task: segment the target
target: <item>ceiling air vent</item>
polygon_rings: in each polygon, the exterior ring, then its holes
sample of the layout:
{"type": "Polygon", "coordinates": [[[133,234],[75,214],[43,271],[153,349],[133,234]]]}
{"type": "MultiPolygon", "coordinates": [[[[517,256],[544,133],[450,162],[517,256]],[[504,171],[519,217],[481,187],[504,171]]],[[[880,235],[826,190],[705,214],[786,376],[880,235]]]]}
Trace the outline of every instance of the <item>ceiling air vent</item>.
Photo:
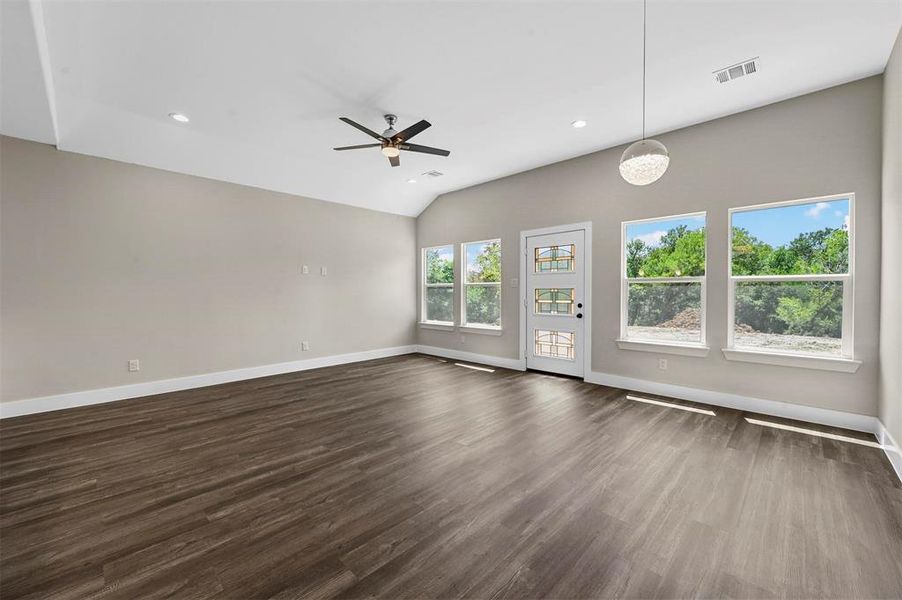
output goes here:
{"type": "Polygon", "coordinates": [[[423,176],[427,176],[433,178],[440,177],[444,175],[442,172],[435,170],[431,170],[422,173],[423,176]]]}
{"type": "Polygon", "coordinates": [[[714,77],[716,82],[721,83],[726,83],[737,78],[757,73],[759,69],[759,58],[757,57],[737,64],[714,71],[714,77]]]}

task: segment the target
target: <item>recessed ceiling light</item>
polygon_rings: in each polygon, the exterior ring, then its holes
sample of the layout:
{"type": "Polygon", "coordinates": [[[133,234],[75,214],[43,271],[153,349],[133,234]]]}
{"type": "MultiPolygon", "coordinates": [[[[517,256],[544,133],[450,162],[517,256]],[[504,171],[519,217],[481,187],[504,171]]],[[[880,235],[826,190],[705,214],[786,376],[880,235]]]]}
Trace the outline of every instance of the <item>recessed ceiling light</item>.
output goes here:
{"type": "Polygon", "coordinates": [[[177,112],[173,112],[168,114],[172,119],[181,123],[187,123],[191,120],[185,115],[177,112]]]}
{"type": "Polygon", "coordinates": [[[587,121],[583,120],[576,120],[571,123],[572,128],[582,128],[586,126],[587,125],[587,121]]]}
{"type": "Polygon", "coordinates": [[[409,184],[413,184],[417,183],[417,180],[412,178],[410,179],[408,179],[407,182],[409,184]]]}

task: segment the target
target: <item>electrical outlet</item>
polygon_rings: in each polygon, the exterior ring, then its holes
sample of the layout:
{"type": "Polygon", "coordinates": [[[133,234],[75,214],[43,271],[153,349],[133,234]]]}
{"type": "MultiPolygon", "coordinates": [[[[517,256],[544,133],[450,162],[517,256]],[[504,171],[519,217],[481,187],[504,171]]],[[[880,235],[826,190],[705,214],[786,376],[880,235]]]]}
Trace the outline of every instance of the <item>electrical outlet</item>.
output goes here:
{"type": "Polygon", "coordinates": [[[310,350],[310,346],[308,341],[302,341],[301,348],[302,351],[308,351],[310,350]]]}
{"type": "Polygon", "coordinates": [[[516,288],[519,286],[519,282],[518,278],[511,278],[510,281],[510,287],[512,288],[516,288]]]}
{"type": "Polygon", "coordinates": [[[658,368],[661,370],[667,370],[668,366],[668,363],[667,359],[662,358],[658,360],[658,368]]]}
{"type": "Polygon", "coordinates": [[[461,343],[465,343],[466,341],[466,337],[464,334],[460,334],[460,339],[461,343]]]}
{"type": "Polygon", "coordinates": [[[131,372],[136,372],[140,370],[140,364],[138,359],[133,359],[128,361],[128,371],[131,372]]]}
{"type": "Polygon", "coordinates": [[[302,274],[309,274],[309,269],[308,265],[303,265],[302,268],[302,274]]]}
{"type": "Polygon", "coordinates": [[[327,274],[327,269],[324,265],[322,268],[321,266],[321,276],[326,276],[327,274]]]}

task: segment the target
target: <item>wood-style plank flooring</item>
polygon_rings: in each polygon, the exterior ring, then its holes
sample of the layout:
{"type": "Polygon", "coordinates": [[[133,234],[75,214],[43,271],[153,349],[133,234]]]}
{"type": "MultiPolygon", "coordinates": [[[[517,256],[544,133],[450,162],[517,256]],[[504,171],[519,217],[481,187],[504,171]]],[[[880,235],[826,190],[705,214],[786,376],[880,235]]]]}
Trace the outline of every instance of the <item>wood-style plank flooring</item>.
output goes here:
{"type": "Polygon", "coordinates": [[[676,598],[680,597],[902,598],[902,488],[878,448],[748,424],[739,411],[717,408],[712,416],[626,400],[624,391],[536,373],[474,371],[432,357],[410,355],[7,420],[0,427],[0,598],[294,598],[298,597],[391,598],[676,598]]]}

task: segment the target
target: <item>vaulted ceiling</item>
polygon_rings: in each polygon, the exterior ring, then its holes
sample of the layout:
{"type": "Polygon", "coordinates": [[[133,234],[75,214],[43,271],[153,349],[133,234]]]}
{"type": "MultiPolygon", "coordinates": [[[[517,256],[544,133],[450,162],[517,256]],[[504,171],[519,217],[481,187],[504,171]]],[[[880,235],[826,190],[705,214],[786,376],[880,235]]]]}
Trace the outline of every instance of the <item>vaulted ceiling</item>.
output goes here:
{"type": "MultiPolygon", "coordinates": [[[[642,1],[435,2],[100,1],[3,0],[0,132],[57,145],[60,149],[406,215],[419,214],[438,194],[637,139],[641,131],[642,53],[642,1]],[[451,150],[450,158],[405,153],[396,169],[375,149],[334,153],[333,146],[369,143],[369,138],[337,120],[345,115],[381,132],[385,112],[399,115],[398,130],[424,117],[434,125],[414,141],[451,150]],[[167,117],[172,111],[187,114],[191,122],[182,125],[167,117]],[[589,125],[575,130],[570,122],[585,119],[589,125]],[[428,170],[442,171],[442,178],[423,177],[428,170]]],[[[648,131],[652,135],[882,72],[902,20],[900,0],[786,1],[648,0],[648,131]],[[715,83],[712,71],[759,56],[760,73],[724,84],[715,83]]]]}

